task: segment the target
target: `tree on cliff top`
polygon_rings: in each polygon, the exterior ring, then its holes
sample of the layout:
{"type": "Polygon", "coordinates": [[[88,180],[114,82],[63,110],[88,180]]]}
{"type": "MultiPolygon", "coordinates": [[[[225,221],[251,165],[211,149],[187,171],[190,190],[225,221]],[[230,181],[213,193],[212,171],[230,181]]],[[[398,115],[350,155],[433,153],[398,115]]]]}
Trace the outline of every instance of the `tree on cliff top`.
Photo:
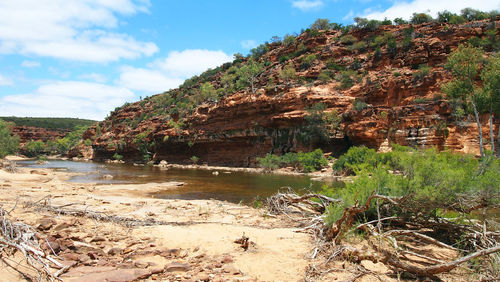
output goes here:
{"type": "MultiPolygon", "coordinates": [[[[493,129],[492,119],[495,113],[499,111],[499,96],[498,89],[500,82],[499,73],[500,65],[498,55],[489,60],[484,59],[484,52],[479,48],[474,47],[468,44],[462,44],[453,52],[449,56],[445,67],[450,70],[454,78],[453,80],[443,86],[442,90],[451,100],[464,108],[465,112],[473,112],[478,128],[480,152],[481,156],[485,156],[483,143],[482,126],[480,120],[480,113],[485,112],[490,112],[490,135],[492,135],[493,129]],[[485,66],[481,72],[482,84],[482,88],[476,84],[480,69],[483,65],[485,66]]],[[[494,149],[494,140],[492,137],[491,142],[492,151],[494,149]]]]}
{"type": "MultiPolygon", "coordinates": [[[[481,78],[483,82],[483,99],[482,108],[489,113],[490,140],[491,144],[491,148],[494,153],[495,151],[494,141],[493,122],[494,118],[495,120],[496,115],[500,114],[500,54],[497,53],[490,59],[484,68],[481,73],[481,78]]],[[[500,143],[500,129],[497,136],[497,147],[500,143]]],[[[497,156],[500,156],[500,150],[497,148],[496,152],[497,156]]]]}
{"type": "Polygon", "coordinates": [[[7,155],[12,154],[18,151],[19,147],[19,136],[15,135],[16,136],[12,136],[7,122],[0,120],[0,158],[4,158],[7,155]]]}
{"type": "Polygon", "coordinates": [[[237,74],[239,78],[239,81],[238,81],[240,85],[245,87],[250,85],[252,93],[255,93],[255,82],[257,78],[258,75],[262,72],[263,66],[262,64],[252,59],[250,59],[247,63],[242,66],[237,70],[237,74]]]}

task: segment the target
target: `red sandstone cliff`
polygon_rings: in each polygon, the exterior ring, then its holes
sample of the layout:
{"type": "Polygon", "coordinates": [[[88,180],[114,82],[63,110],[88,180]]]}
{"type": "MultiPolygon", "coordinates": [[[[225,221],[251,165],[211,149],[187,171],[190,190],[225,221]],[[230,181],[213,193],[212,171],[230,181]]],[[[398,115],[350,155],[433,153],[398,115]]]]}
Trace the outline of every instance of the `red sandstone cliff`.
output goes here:
{"type": "MultiPolygon", "coordinates": [[[[360,42],[389,32],[398,41],[397,50],[389,50],[388,45],[381,45],[379,50],[368,43],[366,47],[357,49],[341,42],[341,31],[321,32],[313,36],[304,32],[297,39],[295,45],[271,44],[270,49],[260,60],[267,63],[256,83],[258,90],[253,94],[249,89],[223,96],[218,102],[203,102],[182,119],[172,108],[180,105],[172,105],[167,108],[158,110],[157,100],[164,97],[156,96],[125,106],[114,112],[104,121],[92,127],[84,134],[84,139],[93,139],[94,159],[109,159],[116,153],[123,155],[127,161],[141,161],[145,152],[150,153],[155,161],[187,162],[191,156],[198,156],[201,163],[246,166],[254,166],[258,157],[271,153],[306,150],[318,147],[337,153],[352,145],[364,145],[376,148],[391,143],[423,147],[436,146],[441,149],[449,148],[455,151],[478,154],[477,127],[473,121],[457,122],[451,115],[451,107],[440,91],[441,85],[452,78],[443,67],[448,55],[460,44],[474,37],[482,38],[491,26],[491,22],[480,21],[456,25],[430,23],[413,26],[410,46],[401,45],[410,26],[383,26],[376,31],[356,30],[348,32],[360,42]],[[304,142],[304,117],[311,106],[318,103],[326,105],[325,112],[336,111],[341,118],[340,128],[329,130],[329,142],[304,142]],[[341,74],[335,69],[333,78],[327,81],[318,80],[318,75],[327,69],[331,62],[355,72],[354,85],[344,89],[336,78],[341,74]],[[297,78],[310,78],[312,83],[305,84],[296,81],[289,85],[280,79],[279,73],[286,64],[292,64],[297,71],[297,78]],[[283,61],[284,56],[292,54],[302,42],[307,51],[299,56],[283,61]],[[301,67],[301,60],[309,54],[315,54],[316,60],[306,68],[301,67]],[[426,64],[431,68],[423,77],[416,75],[420,64],[426,64]],[[367,104],[364,108],[356,110],[353,106],[355,98],[367,104]],[[185,124],[179,128],[174,125],[181,119],[185,124]]],[[[216,88],[220,87],[223,69],[207,80],[216,88]]],[[[489,141],[489,129],[484,116],[484,140],[489,141]]],[[[160,95],[177,96],[181,90],[173,90],[160,95]]],[[[196,85],[185,91],[198,88],[202,81],[196,85]]],[[[500,22],[496,20],[497,36],[500,22]]],[[[497,135],[498,121],[494,129],[497,135]]]]}

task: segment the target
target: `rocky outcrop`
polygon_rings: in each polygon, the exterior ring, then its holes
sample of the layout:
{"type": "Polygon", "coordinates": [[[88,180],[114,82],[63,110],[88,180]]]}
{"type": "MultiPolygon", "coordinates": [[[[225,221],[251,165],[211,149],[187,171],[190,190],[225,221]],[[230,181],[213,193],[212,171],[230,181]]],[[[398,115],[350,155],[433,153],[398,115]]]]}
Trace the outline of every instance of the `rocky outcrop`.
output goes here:
{"type": "MultiPolygon", "coordinates": [[[[159,112],[158,99],[178,97],[180,91],[188,92],[198,87],[203,81],[188,89],[174,90],[123,107],[115,111],[104,121],[88,130],[83,138],[93,140],[94,159],[107,159],[119,152],[127,161],[142,161],[145,154],[157,161],[163,160],[176,163],[187,163],[192,155],[199,157],[201,163],[240,166],[255,166],[257,158],[269,153],[283,153],[309,150],[319,147],[337,154],[354,145],[364,145],[378,149],[392,143],[412,146],[446,148],[465,153],[478,153],[477,130],[474,122],[457,121],[453,118],[451,106],[441,93],[440,86],[452,78],[444,68],[447,57],[458,45],[473,37],[483,37],[493,23],[485,21],[457,25],[431,23],[415,26],[383,26],[378,31],[354,30],[348,34],[367,42],[365,47],[359,48],[343,44],[341,31],[326,31],[312,36],[306,32],[298,36],[296,45],[271,44],[268,52],[260,59],[266,66],[256,82],[258,90],[254,93],[248,90],[224,95],[218,102],[202,102],[190,113],[181,118],[176,109],[182,104],[171,105],[159,112]],[[336,113],[341,120],[338,126],[311,124],[305,117],[311,114],[310,108],[320,103],[325,104],[324,113],[336,113]],[[279,74],[283,67],[292,64],[297,71],[297,79],[292,83],[283,82],[279,74]],[[387,44],[375,45],[369,39],[390,34],[397,41],[397,48],[391,50],[387,44]],[[304,56],[315,54],[314,62],[306,67],[302,64],[304,56]],[[322,72],[330,72],[330,79],[318,78],[322,72]],[[430,67],[426,73],[418,69],[422,63],[430,67]],[[300,44],[304,45],[305,53],[296,55],[300,44]],[[318,137],[318,133],[327,131],[327,140],[318,137]],[[347,75],[351,83],[346,85],[342,80],[347,75]],[[409,38],[411,43],[404,45],[404,40],[409,38]],[[343,73],[341,69],[349,69],[351,73],[343,73]],[[181,120],[185,126],[179,126],[181,120]]],[[[207,80],[216,88],[221,88],[222,69],[207,80]]],[[[489,138],[488,118],[483,116],[485,141],[489,138]]],[[[493,132],[498,133],[498,123],[493,132]]]]}
{"type": "Polygon", "coordinates": [[[55,140],[64,137],[71,130],[63,129],[51,129],[39,127],[27,126],[13,126],[11,129],[12,134],[20,136],[20,141],[21,145],[22,145],[30,141],[35,141],[40,140],[45,142],[49,140],[55,140]]]}

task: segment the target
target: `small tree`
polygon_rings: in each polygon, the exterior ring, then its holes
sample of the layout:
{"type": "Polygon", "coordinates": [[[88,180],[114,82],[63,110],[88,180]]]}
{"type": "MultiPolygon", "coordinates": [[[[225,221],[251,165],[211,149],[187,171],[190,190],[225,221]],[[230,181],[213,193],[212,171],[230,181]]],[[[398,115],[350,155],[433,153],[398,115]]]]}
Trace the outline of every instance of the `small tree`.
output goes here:
{"type": "Polygon", "coordinates": [[[239,82],[246,86],[250,86],[251,88],[252,93],[255,93],[255,82],[257,78],[257,76],[261,73],[263,68],[262,64],[259,63],[252,59],[250,59],[247,63],[238,69],[237,74],[239,78],[239,82]]]}
{"type": "Polygon", "coordinates": [[[451,100],[455,100],[462,104],[467,108],[471,107],[475,117],[478,128],[480,152],[481,156],[484,157],[484,151],[482,129],[479,114],[478,102],[480,101],[480,97],[481,91],[476,87],[474,82],[478,75],[484,53],[481,49],[473,47],[468,44],[464,45],[462,44],[455,51],[451,53],[445,66],[446,68],[450,70],[454,78],[452,81],[444,85],[442,89],[451,100]]]}
{"type": "Polygon", "coordinates": [[[199,160],[199,157],[195,156],[193,156],[189,159],[191,160],[193,164],[197,164],[199,160]]]}
{"type": "Polygon", "coordinates": [[[399,18],[395,18],[394,21],[395,24],[398,25],[408,24],[408,21],[407,21],[402,18],[398,17],[399,18]]]}
{"type": "Polygon", "coordinates": [[[331,27],[330,21],[328,19],[324,19],[318,18],[312,25],[311,23],[310,29],[317,30],[329,30],[331,27]]]}
{"type": "MultiPolygon", "coordinates": [[[[495,152],[494,138],[493,125],[493,120],[496,115],[500,113],[500,55],[497,53],[491,58],[486,66],[481,73],[481,78],[483,82],[484,96],[484,104],[483,108],[489,113],[490,141],[492,151],[495,152]]],[[[497,145],[500,144],[500,129],[497,138],[497,145]]],[[[500,150],[496,149],[497,156],[500,156],[500,150]]]]}
{"type": "Polygon", "coordinates": [[[200,93],[203,100],[216,101],[217,99],[217,93],[215,89],[211,83],[210,82],[206,82],[200,86],[200,93]]]}
{"type": "Polygon", "coordinates": [[[296,71],[292,63],[288,64],[279,72],[279,77],[289,86],[291,81],[295,79],[296,77],[296,71]]]}
{"type": "Polygon", "coordinates": [[[4,158],[7,155],[12,154],[18,151],[19,149],[19,136],[16,135],[14,136],[11,135],[11,132],[8,126],[8,123],[0,119],[0,158],[4,158]]]}
{"type": "Polygon", "coordinates": [[[434,19],[431,16],[425,13],[413,13],[413,15],[411,19],[410,18],[410,23],[415,24],[420,24],[428,22],[430,22],[434,19]]]}

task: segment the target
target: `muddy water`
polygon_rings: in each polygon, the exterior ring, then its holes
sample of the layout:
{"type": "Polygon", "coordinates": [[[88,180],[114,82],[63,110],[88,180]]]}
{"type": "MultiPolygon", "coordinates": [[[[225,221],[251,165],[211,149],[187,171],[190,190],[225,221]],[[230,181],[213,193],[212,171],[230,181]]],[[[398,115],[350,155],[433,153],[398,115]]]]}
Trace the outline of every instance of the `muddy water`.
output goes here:
{"type": "Polygon", "coordinates": [[[192,169],[176,169],[162,170],[157,167],[149,166],[136,166],[128,164],[115,164],[51,160],[44,164],[38,164],[34,161],[21,161],[18,165],[36,168],[49,168],[71,172],[84,173],[70,179],[70,182],[81,183],[111,184],[116,183],[128,183],[132,184],[157,183],[172,181],[185,182],[182,188],[153,195],[158,198],[173,199],[212,199],[225,200],[236,203],[240,202],[251,203],[257,196],[264,198],[273,194],[282,187],[290,187],[296,190],[306,189],[317,190],[325,183],[312,180],[308,177],[302,176],[277,175],[241,172],[229,172],[219,171],[219,175],[213,175],[212,171],[192,169]],[[113,179],[105,179],[103,175],[112,175],[113,179]]]}

